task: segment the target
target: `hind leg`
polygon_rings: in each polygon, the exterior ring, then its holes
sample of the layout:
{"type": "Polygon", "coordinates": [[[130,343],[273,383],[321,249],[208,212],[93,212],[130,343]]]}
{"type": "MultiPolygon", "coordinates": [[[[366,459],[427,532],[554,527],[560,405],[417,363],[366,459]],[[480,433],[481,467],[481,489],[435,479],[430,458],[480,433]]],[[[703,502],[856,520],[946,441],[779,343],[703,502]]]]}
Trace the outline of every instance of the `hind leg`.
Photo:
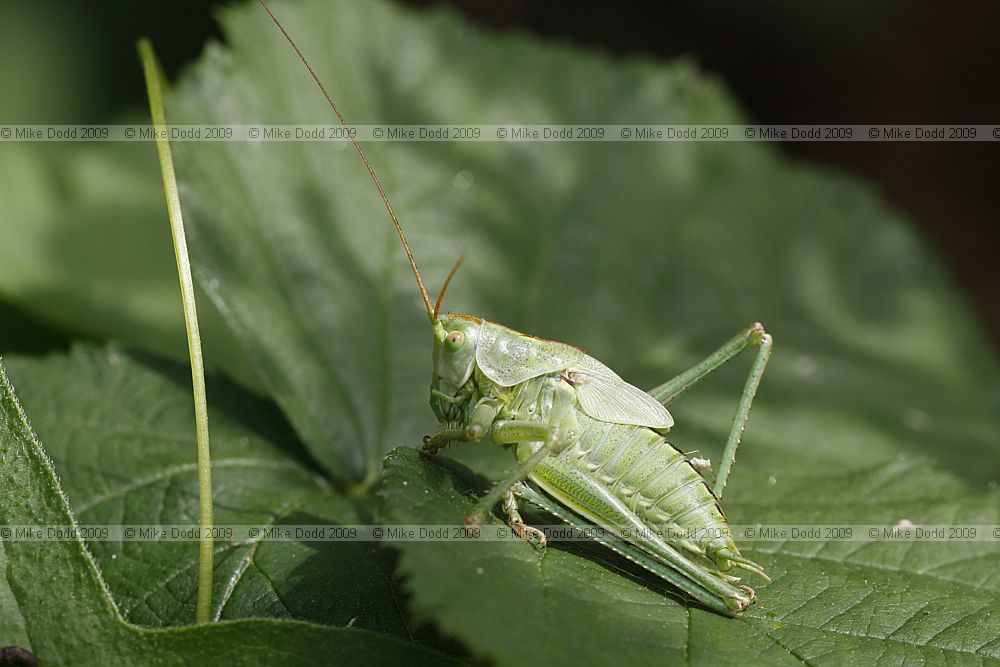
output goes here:
{"type": "Polygon", "coordinates": [[[743,389],[714,483],[713,492],[721,500],[749,414],[752,403],[772,350],[773,340],[758,322],[729,341],[701,362],[667,382],[651,390],[649,394],[665,406],[748,347],[755,346],[759,348],[743,389]]]}

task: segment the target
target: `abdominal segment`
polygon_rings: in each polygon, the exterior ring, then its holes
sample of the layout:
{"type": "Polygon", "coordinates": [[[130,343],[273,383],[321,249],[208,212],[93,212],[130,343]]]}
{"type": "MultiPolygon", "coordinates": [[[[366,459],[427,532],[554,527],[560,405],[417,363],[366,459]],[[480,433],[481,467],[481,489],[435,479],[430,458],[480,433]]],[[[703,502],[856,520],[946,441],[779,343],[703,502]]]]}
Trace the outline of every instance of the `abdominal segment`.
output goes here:
{"type": "MultiPolygon", "coordinates": [[[[696,557],[702,556],[711,569],[730,570],[730,557],[739,557],[721,508],[702,476],[690,465],[686,456],[668,443],[662,435],[648,428],[597,421],[577,413],[581,432],[575,441],[553,456],[562,464],[569,464],[593,478],[606,488],[647,527],[660,529],[664,540],[696,557]]],[[[532,478],[541,483],[546,475],[544,460],[532,478]]],[[[529,454],[532,447],[518,450],[518,458],[529,454]]]]}

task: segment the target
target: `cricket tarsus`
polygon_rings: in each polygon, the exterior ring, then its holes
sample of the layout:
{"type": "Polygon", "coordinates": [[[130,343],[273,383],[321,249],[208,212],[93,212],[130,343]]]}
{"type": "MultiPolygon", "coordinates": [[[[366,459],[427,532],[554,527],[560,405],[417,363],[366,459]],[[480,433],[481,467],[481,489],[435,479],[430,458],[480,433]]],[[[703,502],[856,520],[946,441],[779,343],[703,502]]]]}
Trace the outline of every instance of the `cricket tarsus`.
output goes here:
{"type": "Polygon", "coordinates": [[[264,0],[257,0],[291,46],[307,69],[342,125],[348,132],[348,136],[354,147],[364,164],[393,223],[413,272],[421,294],[428,316],[434,321],[436,312],[433,308],[416,263],[397,217],[374,169],[351,131],[351,127],[337,107],[333,99],[300,48],[268,6],[264,0]]]}

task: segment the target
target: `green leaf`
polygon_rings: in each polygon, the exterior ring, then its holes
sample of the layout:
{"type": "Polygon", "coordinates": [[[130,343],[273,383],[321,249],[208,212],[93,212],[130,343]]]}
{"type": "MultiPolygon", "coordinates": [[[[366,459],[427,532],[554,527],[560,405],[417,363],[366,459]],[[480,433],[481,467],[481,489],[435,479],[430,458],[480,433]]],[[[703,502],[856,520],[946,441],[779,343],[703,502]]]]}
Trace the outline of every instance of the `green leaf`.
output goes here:
{"type": "MultiPolygon", "coordinates": [[[[14,314],[0,303],[0,351],[66,348],[66,337],[112,338],[181,360],[188,359],[170,237],[155,151],[150,142],[75,143],[57,142],[5,142],[0,158],[0,298],[16,307],[14,314]],[[66,330],[60,338],[41,326],[23,331],[22,311],[52,327],[66,330]]],[[[107,47],[108,31],[87,29],[89,10],[74,5],[58,3],[21,3],[7,7],[0,44],[0,61],[31,64],[0,70],[0,118],[5,123],[149,123],[149,114],[110,118],[95,118],[98,108],[108,106],[104,96],[115,86],[110,69],[101,64],[100,51],[107,47]]],[[[256,383],[251,370],[209,301],[200,294],[203,333],[210,367],[225,367],[228,373],[251,387],[256,383]]],[[[137,59],[134,74],[141,73],[137,59]]]]}
{"type": "MultiPolygon", "coordinates": [[[[84,524],[198,524],[198,489],[189,372],[182,367],[120,352],[79,347],[68,356],[53,356],[43,360],[11,358],[5,360],[22,402],[55,465],[76,517],[84,524]]],[[[216,545],[213,617],[227,619],[267,616],[378,630],[405,637],[410,635],[393,576],[396,554],[373,543],[266,541],[248,543],[219,541],[216,545]]],[[[364,524],[358,509],[312,469],[309,459],[274,408],[223,381],[210,385],[214,491],[217,525],[364,524]]],[[[134,623],[153,626],[187,624],[193,621],[197,572],[197,545],[193,542],[118,542],[98,540],[88,543],[124,618],[134,623]]]]}
{"type": "MultiPolygon", "coordinates": [[[[975,493],[923,463],[899,463],[899,454],[919,454],[976,486],[999,477],[1000,386],[997,363],[934,259],[901,220],[868,189],[841,175],[788,161],[767,145],[747,143],[506,142],[366,143],[432,289],[463,249],[471,258],[445,304],[542,336],[580,345],[638,385],[652,386],[687,368],[750,321],[764,321],[777,343],[725,500],[733,523],[824,519],[996,520],[997,495],[975,493]]],[[[431,341],[408,268],[362,165],[343,143],[180,143],[177,162],[199,279],[250,357],[262,386],[282,409],[312,456],[337,483],[374,479],[381,455],[397,444],[415,445],[436,426],[426,405],[431,341]]],[[[506,663],[537,655],[554,661],[622,658],[711,662],[843,662],[845,654],[890,661],[989,662],[996,657],[995,549],[929,545],[745,545],[776,577],[747,616],[732,620],[687,608],[668,590],[597,549],[535,551],[529,545],[400,544],[418,610],[482,654],[506,663]]],[[[444,12],[412,13],[381,2],[302,0],[274,5],[353,123],[489,124],[494,123],[737,124],[745,119],[722,87],[691,64],[615,60],[518,36],[482,35],[444,12]]],[[[307,74],[259,7],[248,5],[223,12],[230,47],[212,46],[180,84],[168,110],[171,123],[336,123],[307,74]]],[[[404,450],[390,460],[386,500],[393,521],[453,523],[467,511],[463,475],[404,450]]],[[[676,446],[716,458],[746,368],[726,369],[672,406],[676,446]]],[[[457,453],[477,471],[494,477],[510,460],[480,445],[457,453]]],[[[127,314],[145,326],[149,319],[132,311],[167,302],[139,291],[127,314]]],[[[14,638],[34,637],[24,606],[9,622],[14,638]]],[[[91,294],[79,291],[106,309],[115,293],[91,294]]],[[[53,301],[39,288],[32,305],[45,311],[53,301]]],[[[61,290],[78,272],[57,273],[61,290]]],[[[15,229],[0,248],[17,248],[15,229]]],[[[73,247],[58,259],[73,268],[73,247]]],[[[14,586],[0,600],[22,600],[14,586]]]]}
{"type": "MultiPolygon", "coordinates": [[[[445,305],[545,337],[580,345],[640,386],[654,386],[691,365],[751,321],[763,321],[775,336],[776,348],[733,483],[752,483],[794,464],[862,468],[907,450],[937,456],[948,441],[946,467],[978,482],[999,477],[1000,387],[997,364],[939,269],[902,220],[868,189],[839,174],[789,162],[765,144],[736,142],[368,142],[364,147],[391,197],[428,284],[439,284],[461,248],[470,257],[445,305]]],[[[431,341],[411,275],[385,212],[356,154],[343,142],[178,143],[176,157],[197,266],[205,286],[256,363],[261,379],[313,453],[336,479],[371,477],[381,454],[397,444],[412,444],[435,427],[425,401],[431,341]]],[[[412,13],[388,4],[306,1],[274,5],[352,124],[623,123],[738,123],[745,120],[721,86],[687,62],[619,61],[518,37],[481,34],[444,12],[412,13]]],[[[260,8],[251,4],[221,14],[230,47],[211,45],[168,102],[172,123],[337,124],[305,69],[260,8]]],[[[731,418],[742,370],[731,369],[676,404],[678,441],[685,450],[717,451],[731,418]]]]}
{"type": "MultiPolygon", "coordinates": [[[[993,542],[748,542],[742,551],[765,567],[774,581],[756,587],[759,601],[736,620],[678,602],[675,592],[608,553],[557,542],[542,550],[526,542],[454,541],[446,542],[400,541],[402,566],[414,594],[415,612],[433,618],[479,653],[502,664],[522,664],[525,655],[549,664],[573,657],[574,664],[651,664],[669,659],[706,664],[842,664],[846,655],[857,663],[1000,664],[1000,553],[993,542]]],[[[776,525],[866,523],[894,524],[903,518],[926,524],[995,524],[1000,522],[1000,493],[972,494],[951,476],[930,471],[924,462],[902,460],[863,471],[817,476],[730,503],[739,511],[730,520],[776,525]]],[[[464,491],[480,487],[468,472],[438,463],[411,449],[401,447],[387,457],[383,492],[388,523],[459,525],[473,506],[464,491]]]]}
{"type": "MultiPolygon", "coordinates": [[[[0,294],[23,310],[55,326],[67,329],[76,336],[117,339],[180,360],[188,359],[169,229],[154,148],[144,143],[117,142],[108,144],[8,144],[0,154],[0,228],[5,242],[0,245],[0,294]]],[[[211,303],[202,292],[199,301],[208,366],[222,367],[245,384],[254,387],[254,375],[211,303]]]]}
{"type": "MultiPolygon", "coordinates": [[[[471,258],[445,304],[545,337],[580,345],[640,386],[654,386],[692,365],[749,322],[763,321],[777,342],[724,504],[733,521],[786,522],[811,509],[813,520],[948,521],[996,507],[996,494],[978,495],[919,463],[899,464],[899,455],[922,455],[978,486],[999,477],[1000,384],[997,363],[940,269],[901,219],[864,186],[840,174],[788,161],[766,144],[744,143],[482,142],[371,142],[364,147],[388,191],[428,283],[439,283],[461,249],[471,258]],[[878,507],[881,479],[901,467],[911,492],[892,491],[878,507]],[[817,509],[809,501],[820,492],[839,501],[817,509]]],[[[318,142],[180,144],[176,155],[202,281],[253,358],[261,378],[316,458],[337,478],[370,478],[379,454],[436,429],[425,403],[431,340],[405,260],[365,171],[347,146],[318,142]]],[[[508,664],[530,657],[650,661],[667,655],[699,662],[835,662],[848,651],[895,660],[974,660],[996,657],[994,591],[945,573],[953,566],[981,580],[997,565],[996,548],[922,545],[817,545],[749,548],[777,576],[748,616],[733,621],[685,607],[667,590],[601,552],[551,549],[543,556],[527,545],[480,545],[400,542],[417,609],[482,654],[508,664]]],[[[413,14],[389,4],[306,1],[274,5],[351,123],[360,124],[622,123],[727,124],[746,120],[721,86],[687,62],[619,61],[518,37],[480,34],[445,13],[413,14]]],[[[336,123],[307,73],[257,7],[241,7],[223,13],[229,48],[213,47],[180,84],[168,110],[173,123],[336,123]]],[[[392,521],[456,523],[468,509],[455,477],[403,450],[390,461],[385,494],[392,521]]],[[[724,370],[670,407],[678,423],[671,438],[681,449],[717,458],[746,369],[746,360],[724,370]]],[[[455,455],[491,477],[511,464],[494,449],[480,444],[455,455]]]]}
{"type": "MultiPolygon", "coordinates": [[[[448,658],[409,642],[358,628],[331,628],[298,621],[265,619],[230,621],[198,626],[157,630],[139,628],[122,619],[100,575],[97,563],[81,541],[34,541],[5,537],[0,545],[0,560],[5,576],[0,587],[0,643],[18,645],[33,652],[42,664],[102,665],[183,665],[216,663],[247,665],[327,665],[332,655],[346,662],[439,664],[448,658]]],[[[76,525],[52,466],[35,437],[2,367],[0,367],[0,512],[0,524],[28,526],[76,525]]]]}

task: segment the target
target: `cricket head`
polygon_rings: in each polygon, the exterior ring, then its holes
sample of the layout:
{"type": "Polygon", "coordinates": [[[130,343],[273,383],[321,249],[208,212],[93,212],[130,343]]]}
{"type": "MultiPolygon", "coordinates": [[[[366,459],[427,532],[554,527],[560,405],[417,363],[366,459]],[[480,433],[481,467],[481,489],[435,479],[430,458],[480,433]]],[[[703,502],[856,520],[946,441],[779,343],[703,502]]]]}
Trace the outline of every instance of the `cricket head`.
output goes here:
{"type": "Polygon", "coordinates": [[[444,387],[458,389],[464,386],[470,378],[474,370],[479,333],[483,321],[468,315],[451,314],[436,321],[434,327],[434,381],[442,386],[437,387],[441,391],[446,391],[444,387]]]}
{"type": "Polygon", "coordinates": [[[434,337],[433,363],[434,367],[431,385],[431,407],[442,423],[465,421],[467,411],[474,388],[470,381],[475,367],[478,339],[483,320],[469,315],[451,314],[441,317],[439,313],[445,292],[463,260],[459,258],[446,280],[431,314],[431,321],[434,337]]]}

